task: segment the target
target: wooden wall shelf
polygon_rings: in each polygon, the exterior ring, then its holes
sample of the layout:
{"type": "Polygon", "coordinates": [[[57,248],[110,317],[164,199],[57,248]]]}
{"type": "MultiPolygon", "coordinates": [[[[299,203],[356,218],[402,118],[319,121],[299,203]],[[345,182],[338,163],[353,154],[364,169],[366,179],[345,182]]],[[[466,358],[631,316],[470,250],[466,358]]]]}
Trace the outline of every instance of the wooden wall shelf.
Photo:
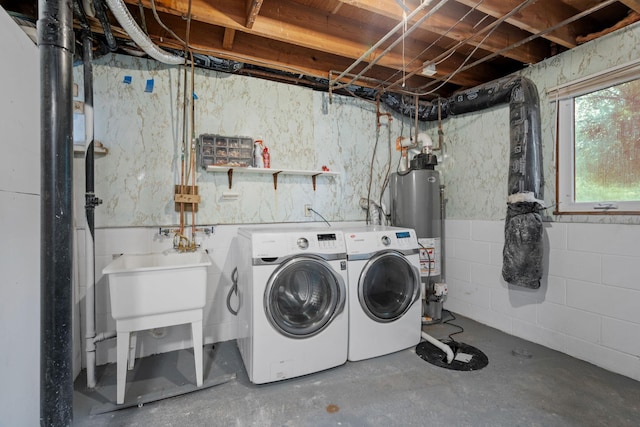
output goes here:
{"type": "Polygon", "coordinates": [[[221,166],[216,166],[210,165],[205,169],[210,172],[219,173],[226,172],[228,176],[229,188],[230,190],[232,187],[234,173],[249,174],[271,174],[273,177],[274,189],[277,190],[278,175],[297,175],[310,176],[312,179],[313,190],[316,191],[316,178],[321,175],[328,176],[338,176],[338,172],[324,171],[294,170],[277,168],[261,168],[243,167],[221,166]]]}

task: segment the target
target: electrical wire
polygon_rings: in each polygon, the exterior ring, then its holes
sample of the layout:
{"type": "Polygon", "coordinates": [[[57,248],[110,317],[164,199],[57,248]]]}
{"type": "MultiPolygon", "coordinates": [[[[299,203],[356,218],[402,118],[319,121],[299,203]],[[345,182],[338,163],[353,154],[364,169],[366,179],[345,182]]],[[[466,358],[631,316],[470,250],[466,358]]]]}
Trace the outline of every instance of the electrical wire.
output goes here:
{"type": "MultiPolygon", "coordinates": [[[[408,175],[411,171],[409,167],[405,172],[400,171],[400,165],[403,160],[402,151],[402,146],[400,156],[398,162],[396,166],[396,172],[399,176],[403,176],[408,175]]],[[[401,124],[400,135],[401,140],[400,144],[402,144],[402,140],[404,137],[404,117],[407,117],[403,114],[401,115],[400,126],[401,124]]],[[[404,106],[404,95],[402,95],[402,103],[404,106]]],[[[409,125],[409,132],[411,135],[411,125],[409,125]]],[[[409,147],[406,147],[407,151],[409,147]]],[[[407,152],[407,157],[408,155],[408,151],[407,152]]]]}
{"type": "Polygon", "coordinates": [[[427,286],[431,285],[430,284],[431,278],[431,258],[428,250],[422,243],[418,242],[419,246],[423,249],[425,250],[425,254],[427,255],[427,263],[428,261],[427,270],[428,274],[427,275],[427,286]]]}
{"type": "Polygon", "coordinates": [[[320,217],[330,228],[331,226],[331,225],[320,213],[313,209],[314,208],[309,207],[308,210],[314,213],[320,217]]]}
{"type": "MultiPolygon", "coordinates": [[[[604,0],[603,2],[596,5],[575,15],[548,28],[532,35],[515,43],[473,62],[470,64],[456,70],[455,73],[461,72],[476,66],[504,53],[545,35],[559,28],[567,25],[599,10],[615,2],[615,0],[604,0]]],[[[423,88],[428,87],[436,82],[443,80],[441,79],[437,79],[432,82],[422,87],[423,88]]]]}
{"type": "Polygon", "coordinates": [[[160,26],[164,29],[175,39],[182,44],[185,45],[185,49],[189,47],[185,41],[181,39],[178,35],[165,25],[159,16],[155,5],[155,0],[151,0],[151,6],[153,14],[156,20],[160,26]]]}
{"type": "Polygon", "coordinates": [[[482,33],[488,30],[487,34],[482,39],[466,57],[460,65],[444,79],[436,79],[430,83],[422,87],[423,89],[440,81],[443,82],[430,91],[416,94],[418,96],[424,96],[432,94],[441,88],[462,70],[475,53],[485,42],[492,33],[496,31],[500,24],[510,17],[536,0],[524,0],[522,3],[511,11],[492,23],[484,27],[478,32],[465,40],[462,40],[455,46],[451,49],[457,49],[460,45],[482,33]]]}
{"type": "Polygon", "coordinates": [[[385,218],[381,218],[381,222],[386,219],[386,214],[382,208],[383,204],[382,201],[383,195],[389,183],[391,173],[392,161],[391,135],[391,130],[390,126],[387,127],[388,135],[388,139],[387,143],[388,149],[388,158],[385,175],[383,179],[382,185],[380,191],[378,202],[379,209],[382,214],[385,218]]]}
{"type": "Polygon", "coordinates": [[[449,340],[446,344],[451,343],[458,343],[452,338],[454,334],[455,335],[460,334],[464,332],[464,328],[461,326],[457,324],[451,323],[451,321],[455,321],[456,319],[455,315],[449,310],[443,309],[449,314],[450,318],[442,322],[442,324],[446,324],[457,328],[460,330],[450,333],[448,336],[449,340]]]}
{"type": "MultiPolygon", "coordinates": [[[[380,128],[376,122],[376,137],[371,158],[370,166],[369,171],[369,179],[367,189],[367,200],[366,217],[365,219],[366,225],[370,225],[370,209],[371,191],[373,176],[373,169],[377,147],[379,142],[380,128]]],[[[378,99],[378,107],[379,109],[379,97],[378,99]]]]}
{"type": "MultiPolygon", "coordinates": [[[[425,55],[433,47],[455,28],[458,24],[464,20],[482,4],[485,0],[480,0],[460,18],[457,22],[444,32],[435,40],[408,62],[407,67],[417,61],[424,62],[419,58],[425,55]]],[[[435,66],[439,64],[450,57],[455,53],[455,49],[450,49],[452,51],[443,58],[436,62],[431,61],[435,66]]],[[[385,83],[387,83],[401,72],[398,70],[385,80],[385,83]]],[[[398,84],[398,80],[386,88],[387,90],[398,84]]],[[[407,76],[410,77],[418,73],[414,71],[407,76]]],[[[481,22],[485,19],[483,18],[480,22],[481,22]]],[[[478,25],[478,22],[474,27],[478,25]]],[[[460,45],[459,43],[456,47],[460,45]]]]}
{"type": "Polygon", "coordinates": [[[144,8],[142,2],[139,0],[138,3],[141,21],[141,27],[144,32],[144,33],[148,35],[148,31],[144,12],[144,8]]]}
{"type": "MultiPolygon", "coordinates": [[[[166,31],[178,42],[186,49],[198,54],[210,54],[223,57],[232,60],[240,62],[246,62],[250,58],[250,62],[256,65],[268,67],[273,67],[273,63],[258,60],[244,56],[234,54],[230,52],[214,49],[210,49],[200,48],[189,44],[181,38],[162,21],[156,9],[155,0],[151,0],[151,6],[154,17],[160,26],[166,31]]],[[[288,66],[283,66],[279,65],[278,69],[294,73],[321,78],[325,78],[325,76],[316,75],[314,76],[308,73],[309,70],[304,70],[299,68],[288,66]]]]}

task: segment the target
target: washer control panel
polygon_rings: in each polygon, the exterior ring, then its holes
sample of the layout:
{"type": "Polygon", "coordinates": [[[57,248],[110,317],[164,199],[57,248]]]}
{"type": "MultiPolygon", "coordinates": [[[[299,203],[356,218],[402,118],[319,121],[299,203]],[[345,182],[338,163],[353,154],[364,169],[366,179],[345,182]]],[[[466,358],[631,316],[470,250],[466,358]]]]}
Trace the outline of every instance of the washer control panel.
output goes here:
{"type": "Polygon", "coordinates": [[[416,236],[415,231],[411,229],[371,229],[364,228],[360,229],[347,230],[345,237],[347,245],[347,250],[349,254],[364,254],[384,249],[413,250],[419,247],[416,236]]]}
{"type": "Polygon", "coordinates": [[[337,246],[337,238],[336,233],[322,233],[317,235],[318,244],[321,249],[333,249],[338,247],[342,248],[344,245],[337,246]]]}
{"type": "Polygon", "coordinates": [[[267,258],[280,257],[306,253],[329,254],[342,254],[346,253],[346,249],[343,232],[340,230],[314,230],[313,228],[304,230],[273,227],[275,228],[264,228],[254,229],[248,228],[239,230],[240,235],[249,237],[252,241],[252,258],[267,258]]]}
{"type": "Polygon", "coordinates": [[[409,231],[397,231],[399,232],[395,232],[396,241],[399,247],[411,247],[415,246],[416,242],[416,237],[411,235],[413,234],[409,231]]]}

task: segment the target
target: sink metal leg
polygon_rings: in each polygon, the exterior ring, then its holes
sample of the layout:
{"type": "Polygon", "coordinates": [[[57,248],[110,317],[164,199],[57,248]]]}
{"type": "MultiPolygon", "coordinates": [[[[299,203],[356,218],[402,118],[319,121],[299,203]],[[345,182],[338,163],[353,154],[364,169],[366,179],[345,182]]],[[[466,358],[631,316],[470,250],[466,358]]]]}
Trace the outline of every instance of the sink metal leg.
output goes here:
{"type": "Polygon", "coordinates": [[[202,320],[191,323],[192,331],[192,336],[194,357],[195,361],[196,381],[197,387],[202,386],[203,382],[203,335],[202,320]]]}
{"type": "Polygon", "coordinates": [[[128,370],[132,370],[134,367],[135,361],[135,357],[137,341],[137,333],[135,332],[131,332],[130,335],[129,347],[128,364],[128,370]]]}
{"type": "Polygon", "coordinates": [[[117,334],[117,395],[116,404],[123,404],[124,402],[125,391],[127,371],[127,360],[129,352],[130,332],[126,331],[124,332],[118,331],[117,334]]]}

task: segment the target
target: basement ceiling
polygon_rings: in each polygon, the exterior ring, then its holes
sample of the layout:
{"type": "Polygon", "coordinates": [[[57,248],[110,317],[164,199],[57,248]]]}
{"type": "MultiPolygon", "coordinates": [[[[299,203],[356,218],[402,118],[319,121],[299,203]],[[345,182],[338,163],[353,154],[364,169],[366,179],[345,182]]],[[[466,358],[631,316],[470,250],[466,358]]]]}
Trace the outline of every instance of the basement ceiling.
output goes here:
{"type": "MultiPolygon", "coordinates": [[[[185,52],[189,50],[201,58],[212,57],[236,64],[229,68],[231,72],[336,91],[356,86],[391,92],[418,95],[423,99],[449,96],[457,91],[491,81],[624,27],[640,19],[640,0],[297,0],[124,0],[134,18],[155,43],[165,48],[185,52]]],[[[5,9],[34,17],[37,1],[0,1],[5,9]]],[[[135,54],[135,48],[127,44],[127,35],[108,12],[112,32],[118,40],[120,52],[135,54]]],[[[98,20],[89,16],[91,27],[98,40],[102,37],[103,27],[98,20]]],[[[93,0],[79,0],[91,14],[93,0]]]]}

